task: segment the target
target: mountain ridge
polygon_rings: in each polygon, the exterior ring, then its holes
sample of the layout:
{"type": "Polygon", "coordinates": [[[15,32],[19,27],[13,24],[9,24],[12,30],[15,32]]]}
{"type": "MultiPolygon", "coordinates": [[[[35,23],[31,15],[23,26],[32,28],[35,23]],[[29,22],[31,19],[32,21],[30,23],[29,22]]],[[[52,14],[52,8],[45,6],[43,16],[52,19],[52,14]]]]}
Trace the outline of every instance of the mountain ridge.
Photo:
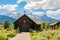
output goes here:
{"type": "MultiPolygon", "coordinates": [[[[37,18],[33,18],[29,17],[33,20],[39,20],[43,22],[48,22],[52,23],[53,21],[57,21],[57,22],[59,21],[46,16],[45,14],[44,16],[42,16],[37,18]]],[[[0,15],[0,22],[1,24],[4,20],[8,20],[11,24],[12,23],[16,21],[19,17],[20,16],[15,17],[17,18],[16,20],[15,18],[4,15],[0,15]]]]}
{"type": "Polygon", "coordinates": [[[0,15],[0,22],[1,24],[4,20],[8,20],[11,24],[12,23],[16,20],[14,18],[6,16],[7,15],[0,15]]]}

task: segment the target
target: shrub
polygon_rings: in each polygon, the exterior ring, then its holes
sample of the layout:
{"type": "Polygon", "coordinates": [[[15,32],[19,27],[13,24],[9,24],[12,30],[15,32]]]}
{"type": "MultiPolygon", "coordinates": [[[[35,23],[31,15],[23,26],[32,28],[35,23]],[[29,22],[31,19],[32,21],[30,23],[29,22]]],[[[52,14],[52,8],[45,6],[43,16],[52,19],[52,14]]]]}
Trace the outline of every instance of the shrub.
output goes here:
{"type": "Polygon", "coordinates": [[[60,40],[60,30],[48,30],[44,31],[38,32],[35,31],[31,32],[31,39],[34,40],[60,40]]]}
{"type": "Polygon", "coordinates": [[[49,24],[51,23],[47,22],[42,22],[40,30],[41,28],[41,30],[45,29],[45,30],[50,28],[50,25],[49,24]]]}
{"type": "Polygon", "coordinates": [[[4,28],[4,26],[2,25],[0,25],[0,30],[3,30],[4,28]]]}
{"type": "Polygon", "coordinates": [[[41,25],[41,29],[45,29],[45,24],[44,21],[41,25]]]}
{"type": "Polygon", "coordinates": [[[17,34],[16,30],[11,30],[13,31],[8,31],[7,36],[7,37],[11,37],[10,38],[15,36],[17,34]]]}
{"type": "Polygon", "coordinates": [[[57,34],[56,40],[60,40],[60,33],[58,36],[57,34]]]}
{"type": "Polygon", "coordinates": [[[7,39],[5,34],[4,31],[5,30],[0,30],[0,40],[6,40],[7,39]]]}
{"type": "Polygon", "coordinates": [[[10,29],[14,29],[14,24],[10,24],[9,27],[10,29]]]}

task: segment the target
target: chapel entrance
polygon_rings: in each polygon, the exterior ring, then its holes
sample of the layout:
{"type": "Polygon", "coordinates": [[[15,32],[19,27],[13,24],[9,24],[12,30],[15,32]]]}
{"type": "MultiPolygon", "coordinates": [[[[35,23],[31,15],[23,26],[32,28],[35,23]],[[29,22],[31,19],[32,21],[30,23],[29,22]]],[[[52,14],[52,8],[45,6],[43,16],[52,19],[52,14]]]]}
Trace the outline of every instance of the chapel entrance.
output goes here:
{"type": "Polygon", "coordinates": [[[28,21],[24,20],[23,21],[21,24],[21,32],[29,32],[30,27],[30,23],[28,21]]]}

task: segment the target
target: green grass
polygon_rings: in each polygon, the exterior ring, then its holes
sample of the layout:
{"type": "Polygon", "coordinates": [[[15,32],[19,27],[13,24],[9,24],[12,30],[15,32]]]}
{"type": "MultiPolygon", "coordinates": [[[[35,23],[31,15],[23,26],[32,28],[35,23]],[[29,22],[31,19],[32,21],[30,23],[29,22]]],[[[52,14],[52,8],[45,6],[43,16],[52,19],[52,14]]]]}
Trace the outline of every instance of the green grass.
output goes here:
{"type": "Polygon", "coordinates": [[[37,32],[35,31],[30,32],[31,40],[60,40],[60,30],[48,30],[46,31],[37,32]]]}
{"type": "Polygon", "coordinates": [[[0,40],[8,40],[13,37],[17,34],[16,30],[9,30],[4,29],[0,30],[0,40]]]}

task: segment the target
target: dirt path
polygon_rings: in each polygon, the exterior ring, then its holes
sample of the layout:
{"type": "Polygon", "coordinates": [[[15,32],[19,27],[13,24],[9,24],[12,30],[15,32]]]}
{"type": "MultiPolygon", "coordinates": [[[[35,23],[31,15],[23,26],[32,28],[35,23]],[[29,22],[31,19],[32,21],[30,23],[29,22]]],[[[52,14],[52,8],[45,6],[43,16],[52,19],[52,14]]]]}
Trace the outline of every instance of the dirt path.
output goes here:
{"type": "Polygon", "coordinates": [[[30,40],[30,36],[29,32],[23,32],[19,34],[18,34],[14,37],[9,40],[30,40]]]}

